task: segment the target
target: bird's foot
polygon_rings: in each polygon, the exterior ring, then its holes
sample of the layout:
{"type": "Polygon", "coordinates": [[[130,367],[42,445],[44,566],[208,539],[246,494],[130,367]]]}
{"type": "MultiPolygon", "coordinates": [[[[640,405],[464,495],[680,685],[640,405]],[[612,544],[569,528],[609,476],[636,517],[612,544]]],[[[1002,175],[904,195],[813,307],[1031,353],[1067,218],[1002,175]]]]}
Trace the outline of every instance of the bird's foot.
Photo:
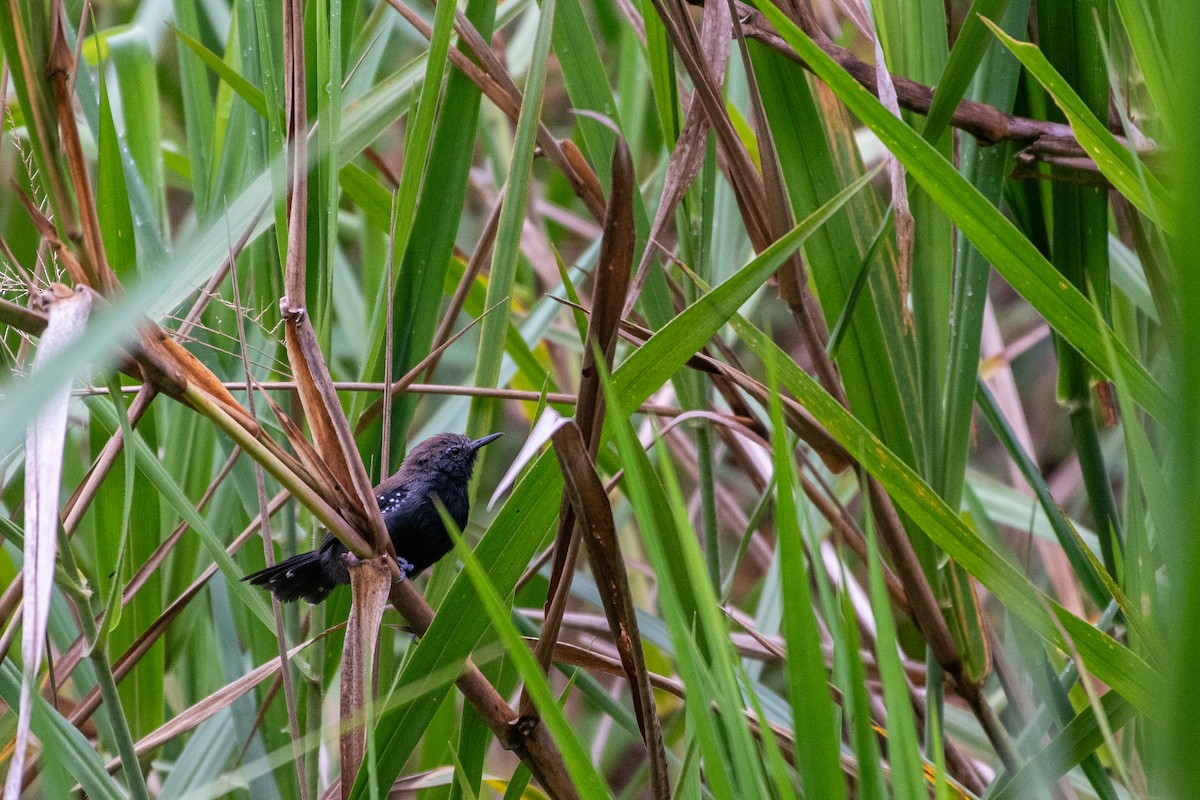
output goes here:
{"type": "Polygon", "coordinates": [[[400,580],[405,580],[411,575],[414,570],[414,566],[405,559],[401,557],[397,556],[396,559],[401,575],[400,580]]]}

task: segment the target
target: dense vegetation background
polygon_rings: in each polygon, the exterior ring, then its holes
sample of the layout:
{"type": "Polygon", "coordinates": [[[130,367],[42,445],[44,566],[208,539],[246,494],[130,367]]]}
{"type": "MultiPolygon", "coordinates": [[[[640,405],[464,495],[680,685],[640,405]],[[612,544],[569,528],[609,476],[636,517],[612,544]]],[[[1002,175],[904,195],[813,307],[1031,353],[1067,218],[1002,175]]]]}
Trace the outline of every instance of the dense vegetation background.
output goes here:
{"type": "Polygon", "coordinates": [[[706,0],[464,0],[322,0],[87,3],[5,0],[0,25],[0,420],[0,742],[8,797],[326,797],[1101,798],[1200,797],[1194,710],[1200,706],[1200,328],[1190,319],[1200,300],[1200,172],[1200,4],[1167,0],[706,0]],[[443,430],[508,435],[482,453],[471,521],[456,551],[418,582],[395,583],[370,488],[397,468],[408,446],[443,430]],[[320,606],[280,605],[238,577],[318,542],[329,530],[361,557],[354,583],[320,606]]]}

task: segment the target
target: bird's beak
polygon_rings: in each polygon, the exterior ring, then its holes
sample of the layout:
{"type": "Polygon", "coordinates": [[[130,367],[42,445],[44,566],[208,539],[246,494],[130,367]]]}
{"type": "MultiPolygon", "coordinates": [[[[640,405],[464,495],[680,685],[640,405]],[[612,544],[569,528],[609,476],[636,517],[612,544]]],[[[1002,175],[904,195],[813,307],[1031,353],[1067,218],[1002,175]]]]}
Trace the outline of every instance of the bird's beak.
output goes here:
{"type": "Polygon", "coordinates": [[[473,452],[478,450],[493,441],[503,436],[503,432],[498,432],[483,437],[472,442],[471,448],[473,452]]]}

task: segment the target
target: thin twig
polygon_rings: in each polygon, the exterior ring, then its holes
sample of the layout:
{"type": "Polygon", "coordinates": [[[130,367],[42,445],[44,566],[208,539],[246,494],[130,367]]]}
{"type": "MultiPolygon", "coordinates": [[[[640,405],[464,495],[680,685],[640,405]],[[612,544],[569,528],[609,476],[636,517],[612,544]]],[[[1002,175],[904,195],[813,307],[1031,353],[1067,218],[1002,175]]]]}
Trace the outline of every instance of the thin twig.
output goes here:
{"type": "MultiPolygon", "coordinates": [[[[293,678],[288,661],[288,652],[281,604],[275,594],[270,593],[271,601],[285,702],[293,749],[293,764],[302,800],[312,797],[304,767],[305,754],[300,744],[301,735],[296,708],[296,698],[293,678]]],[[[274,550],[262,464],[255,460],[254,469],[256,493],[260,510],[261,530],[265,561],[268,567],[274,565],[274,550]]],[[[247,387],[253,383],[249,362],[245,357],[246,334],[238,281],[235,271],[232,276],[231,285],[235,309],[234,316],[243,356],[241,360],[247,387]]],[[[246,404],[251,417],[256,418],[254,391],[247,391],[246,404]]],[[[235,260],[231,241],[228,262],[232,266],[235,260]]],[[[226,222],[228,227],[228,217],[226,213],[226,222]]]]}
{"type": "MultiPolygon", "coordinates": [[[[490,259],[498,228],[499,219],[504,193],[499,192],[470,260],[434,336],[434,351],[438,351],[451,337],[454,325],[476,280],[483,267],[490,259]]],[[[433,376],[441,356],[432,358],[426,368],[427,376],[433,376]]]]}

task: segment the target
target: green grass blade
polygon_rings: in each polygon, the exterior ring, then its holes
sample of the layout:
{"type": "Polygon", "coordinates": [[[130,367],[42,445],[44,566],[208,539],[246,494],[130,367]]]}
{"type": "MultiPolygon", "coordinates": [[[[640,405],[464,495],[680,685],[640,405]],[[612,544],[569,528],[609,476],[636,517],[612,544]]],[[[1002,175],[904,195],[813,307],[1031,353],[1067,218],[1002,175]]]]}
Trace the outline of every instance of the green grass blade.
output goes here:
{"type": "Polygon", "coordinates": [[[1160,28],[1160,23],[1154,19],[1152,4],[1136,0],[1114,0],[1115,7],[1119,15],[1156,112],[1168,127],[1171,123],[1174,110],[1171,101],[1171,67],[1156,29],[1160,28]]]}
{"type": "MultiPolygon", "coordinates": [[[[454,70],[447,80],[444,97],[454,98],[454,102],[444,105],[433,135],[428,161],[429,166],[413,218],[412,235],[399,267],[393,287],[393,332],[392,375],[402,375],[427,354],[437,323],[446,265],[452,254],[466,192],[480,110],[480,92],[466,76],[454,70]]],[[[403,444],[415,404],[410,398],[405,398],[393,405],[392,442],[391,452],[396,459],[403,454],[403,444]]],[[[469,0],[466,15],[486,41],[491,37],[496,15],[496,0],[469,0]]],[[[375,364],[372,376],[378,380],[383,374],[382,364],[375,364]]],[[[394,465],[389,465],[383,472],[390,472],[394,465]]]]}
{"type": "Polygon", "coordinates": [[[100,113],[99,146],[97,173],[97,190],[106,201],[97,205],[97,214],[100,223],[106,258],[119,277],[128,277],[136,271],[137,263],[136,241],[120,148],[106,84],[101,76],[100,87],[100,113]]]}
{"type": "MultiPolygon", "coordinates": [[[[203,62],[190,51],[180,50],[178,56],[181,89],[183,97],[187,152],[191,170],[194,205],[199,219],[207,219],[213,210],[209,183],[212,172],[211,146],[214,141],[215,125],[214,113],[203,62]]],[[[196,5],[186,0],[173,0],[175,18],[178,29],[193,38],[199,36],[199,23],[196,5]]]]}
{"type": "Polygon", "coordinates": [[[808,237],[838,211],[873,179],[878,170],[872,170],[845,188],[729,278],[714,288],[672,321],[640,348],[637,357],[629,360],[613,376],[625,402],[642,402],[676,369],[702,347],[737,310],[783,263],[808,237]]]}
{"type": "Polygon", "coordinates": [[[232,89],[262,117],[266,119],[268,115],[266,99],[264,93],[235,70],[219,56],[207,48],[199,41],[178,28],[172,28],[177,38],[211,70],[232,89]]]}
{"type": "Polygon", "coordinates": [[[1021,446],[987,387],[980,381],[978,385],[979,404],[985,419],[1024,477],[1037,498],[1058,541],[1072,566],[1076,578],[1094,602],[1101,606],[1106,605],[1111,598],[1087,556],[1082,552],[1078,543],[1078,535],[1055,501],[1037,466],[1021,446]]]}
{"type": "Polygon", "coordinates": [[[742,712],[741,688],[735,676],[728,638],[728,623],[720,610],[696,536],[687,523],[677,488],[668,470],[664,488],[622,410],[617,384],[600,370],[610,411],[608,418],[624,467],[623,485],[637,516],[639,527],[658,580],[658,600],[671,632],[679,672],[689,690],[687,712],[700,745],[712,789],[717,796],[762,796],[765,790],[761,759],[751,741],[742,712]],[[720,713],[714,717],[711,704],[715,703],[720,713]]]}
{"type": "MultiPolygon", "coordinates": [[[[977,248],[964,237],[960,237],[957,254],[949,352],[942,405],[941,448],[940,459],[932,465],[930,482],[953,507],[961,497],[970,447],[971,426],[985,306],[987,301],[991,266],[977,248]]],[[[1011,149],[1004,143],[985,148],[972,140],[963,139],[959,144],[961,172],[991,204],[999,206],[1006,176],[1011,167],[1011,149]]],[[[1000,47],[991,45],[979,65],[981,78],[975,84],[973,98],[1004,110],[1012,110],[1020,72],[1020,64],[1000,47]]],[[[1028,0],[1012,0],[1001,20],[1007,30],[1022,30],[1028,21],[1028,0]]],[[[952,68],[966,32],[967,21],[955,46],[947,72],[952,68]]],[[[973,27],[984,35],[987,31],[981,24],[973,27]]],[[[943,96],[940,84],[934,102],[943,96]]],[[[979,5],[991,0],[980,0],[979,5]]]]}
{"type": "Polygon", "coordinates": [[[788,656],[785,662],[793,717],[793,731],[805,731],[797,740],[796,761],[807,795],[835,800],[846,797],[846,787],[840,764],[840,733],[828,684],[817,621],[814,615],[809,576],[805,567],[805,549],[798,522],[794,486],[797,480],[793,458],[782,416],[782,405],[777,391],[772,391],[770,406],[776,482],[776,523],[784,612],[783,634],[788,646],[788,656]]]}
{"type": "MultiPolygon", "coordinates": [[[[1092,753],[1105,742],[1094,707],[1087,706],[1030,759],[1000,790],[991,796],[991,800],[1018,800],[1053,782],[1092,753]]],[[[1134,709],[1122,698],[1114,692],[1107,692],[1100,700],[1107,719],[1107,725],[1113,731],[1119,730],[1135,716],[1134,709]]]]}
{"type": "Polygon", "coordinates": [[[877,629],[875,649],[887,713],[888,760],[892,769],[892,784],[895,797],[904,800],[923,800],[927,795],[924,785],[921,762],[921,754],[916,735],[916,722],[909,696],[906,674],[897,649],[899,645],[896,627],[891,611],[889,598],[883,580],[882,563],[871,513],[865,514],[868,551],[869,592],[877,629]]]}
{"type": "MultiPolygon", "coordinates": [[[[63,763],[48,765],[47,768],[65,772],[80,782],[89,796],[106,800],[124,800],[127,796],[124,788],[106,771],[105,766],[92,744],[36,691],[34,697],[33,731],[41,741],[53,740],[57,752],[70,755],[63,763]]],[[[21,681],[19,669],[8,658],[0,664],[0,696],[10,708],[17,708],[21,681]]]]}
{"type": "Polygon", "coordinates": [[[135,219],[135,228],[141,233],[144,227],[150,227],[158,238],[159,252],[165,250],[160,231],[168,231],[162,159],[160,153],[163,141],[158,79],[148,36],[141,27],[135,26],[108,37],[109,56],[117,76],[121,98],[125,140],[147,194],[149,206],[153,213],[140,221],[135,219]]]}
{"type": "MultiPolygon", "coordinates": [[[[995,20],[1003,18],[1011,0],[974,0],[965,16],[940,77],[934,84],[935,88],[934,96],[922,130],[922,135],[929,141],[937,141],[945,131],[955,109],[963,98],[972,79],[988,52],[987,41],[988,32],[982,23],[983,18],[995,20]]],[[[995,73],[991,70],[984,70],[983,74],[992,77],[995,73]]]]}
{"type": "MultiPolygon", "coordinates": [[[[226,578],[232,592],[261,622],[269,631],[274,631],[274,618],[260,592],[241,581],[242,572],[234,563],[210,525],[198,512],[174,478],[166,472],[161,461],[138,432],[130,443],[140,471],[158,490],[164,498],[201,538],[209,555],[218,566],[226,578]]],[[[88,402],[89,409],[96,419],[113,432],[119,428],[117,412],[102,398],[90,398],[88,402]]]]}

